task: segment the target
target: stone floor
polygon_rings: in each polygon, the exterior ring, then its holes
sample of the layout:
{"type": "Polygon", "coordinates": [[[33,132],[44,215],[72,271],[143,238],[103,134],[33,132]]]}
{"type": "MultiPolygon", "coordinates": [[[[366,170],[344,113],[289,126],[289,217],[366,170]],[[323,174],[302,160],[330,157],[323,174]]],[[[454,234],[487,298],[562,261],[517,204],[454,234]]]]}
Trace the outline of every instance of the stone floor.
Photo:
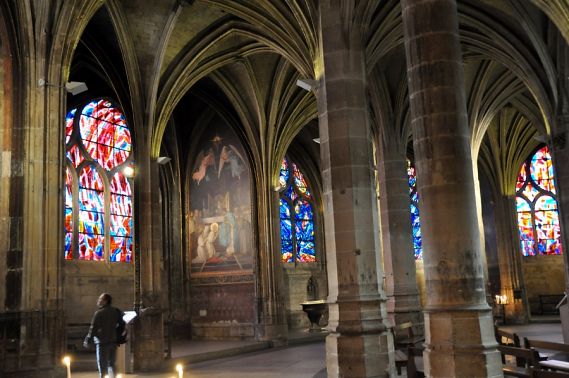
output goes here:
{"type": "MultiPolygon", "coordinates": [[[[249,378],[326,378],[325,365],[325,347],[324,342],[308,344],[282,348],[274,348],[258,352],[249,353],[244,355],[236,356],[196,363],[191,363],[185,366],[184,378],[192,378],[207,377],[214,378],[218,377],[249,378]]],[[[124,378],[145,377],[178,378],[177,374],[173,365],[170,372],[162,373],[128,374],[124,378]]],[[[80,372],[71,374],[73,378],[95,378],[99,376],[94,372],[80,372]]]]}
{"type": "MultiPolygon", "coordinates": [[[[325,354],[325,344],[322,340],[322,335],[313,335],[312,339],[306,335],[300,335],[296,342],[311,342],[307,344],[294,344],[287,347],[267,349],[268,345],[252,342],[194,342],[178,343],[173,345],[172,360],[171,366],[165,369],[165,373],[128,374],[123,377],[128,378],[145,377],[178,378],[175,369],[175,364],[179,361],[184,362],[185,370],[184,377],[198,378],[202,377],[245,378],[321,378],[326,377],[325,354]],[[223,353],[229,353],[230,357],[223,357],[223,353]],[[205,357],[208,361],[198,362],[205,357]]],[[[510,325],[500,326],[501,329],[517,333],[521,338],[526,337],[563,343],[560,323],[533,323],[526,325],[510,325]]],[[[72,378],[95,378],[99,376],[95,373],[93,360],[93,372],[74,372],[72,378]]],[[[407,377],[404,369],[400,377],[407,377]]]]}

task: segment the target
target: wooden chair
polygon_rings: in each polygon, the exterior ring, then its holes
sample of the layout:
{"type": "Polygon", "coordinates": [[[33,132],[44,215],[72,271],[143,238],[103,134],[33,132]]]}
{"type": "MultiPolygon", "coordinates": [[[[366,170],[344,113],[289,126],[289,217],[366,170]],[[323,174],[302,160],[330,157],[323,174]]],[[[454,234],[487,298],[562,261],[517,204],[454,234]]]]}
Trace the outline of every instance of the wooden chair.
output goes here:
{"type": "Polygon", "coordinates": [[[402,374],[402,368],[407,366],[408,362],[408,357],[404,351],[400,349],[395,349],[394,354],[395,364],[398,376],[402,374]]]}
{"type": "Polygon", "coordinates": [[[562,360],[569,361],[569,344],[559,343],[539,340],[529,339],[526,337],[524,337],[524,346],[529,349],[529,348],[533,348],[539,351],[540,360],[546,360],[554,355],[560,355],[564,357],[562,360]]]}
{"type": "Polygon", "coordinates": [[[502,355],[503,361],[507,361],[506,356],[514,357],[517,365],[505,364],[502,369],[504,376],[509,376],[525,378],[531,378],[532,370],[533,367],[539,367],[539,353],[534,349],[527,349],[509,346],[499,345],[498,349],[502,355]]]}
{"type": "Polygon", "coordinates": [[[495,327],[495,329],[496,339],[499,345],[510,346],[520,348],[521,346],[520,340],[519,336],[515,333],[508,332],[495,327]]]}
{"type": "Polygon", "coordinates": [[[414,347],[419,343],[425,342],[424,336],[418,336],[414,334],[413,328],[414,324],[411,322],[407,322],[399,324],[392,328],[393,335],[394,339],[395,349],[399,349],[403,348],[414,347]],[[405,333],[405,337],[401,338],[401,333],[405,333]]]}
{"type": "MultiPolygon", "coordinates": [[[[495,330],[496,339],[499,345],[516,347],[519,348],[521,347],[520,338],[516,333],[512,333],[502,330],[495,326],[494,330],[495,330]]],[[[518,366],[523,366],[524,362],[522,359],[517,361],[518,366]]],[[[502,355],[502,364],[506,363],[505,357],[506,356],[502,355]]]]}
{"type": "Polygon", "coordinates": [[[416,347],[407,347],[407,354],[408,358],[407,363],[407,378],[421,378],[425,377],[424,373],[423,356],[423,349],[416,347]]]}

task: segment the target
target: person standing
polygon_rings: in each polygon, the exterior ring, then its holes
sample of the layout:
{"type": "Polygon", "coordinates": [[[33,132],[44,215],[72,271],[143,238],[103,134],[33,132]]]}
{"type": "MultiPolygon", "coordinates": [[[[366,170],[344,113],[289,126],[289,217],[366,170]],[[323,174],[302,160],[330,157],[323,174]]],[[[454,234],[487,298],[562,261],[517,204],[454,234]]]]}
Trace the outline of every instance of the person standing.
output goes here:
{"type": "Polygon", "coordinates": [[[125,323],[123,319],[123,312],[117,308],[111,306],[112,302],[112,298],[110,294],[102,292],[97,301],[98,310],[94,313],[88,333],[84,341],[83,346],[87,349],[89,342],[94,342],[96,347],[96,354],[99,373],[100,378],[107,374],[109,378],[114,378],[115,369],[116,353],[118,343],[117,336],[117,328],[124,329],[125,323]]]}

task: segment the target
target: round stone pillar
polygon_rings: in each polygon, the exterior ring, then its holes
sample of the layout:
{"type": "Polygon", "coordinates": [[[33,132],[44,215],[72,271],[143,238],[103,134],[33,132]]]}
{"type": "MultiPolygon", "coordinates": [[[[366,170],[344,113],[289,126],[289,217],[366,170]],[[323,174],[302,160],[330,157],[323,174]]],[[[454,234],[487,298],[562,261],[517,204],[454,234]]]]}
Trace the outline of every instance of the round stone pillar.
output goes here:
{"type": "MultiPolygon", "coordinates": [[[[386,281],[387,309],[389,319],[393,325],[408,322],[413,322],[415,334],[422,333],[423,320],[420,305],[416,276],[416,269],[412,239],[412,230],[410,218],[410,202],[407,169],[407,162],[404,149],[389,148],[388,142],[381,140],[378,147],[379,156],[378,167],[380,190],[380,204],[382,243],[386,281]]],[[[407,337],[407,331],[403,336],[407,337]]]]}
{"type": "Polygon", "coordinates": [[[371,132],[366,91],[365,50],[361,43],[360,26],[346,25],[342,10],[350,13],[336,1],[323,0],[319,2],[323,60],[323,75],[317,72],[322,87],[317,89],[322,165],[324,214],[327,270],[329,286],[329,335],[326,340],[327,371],[329,377],[384,377],[394,375],[394,366],[390,365],[388,356],[389,350],[393,351],[392,338],[384,322],[385,310],[385,297],[380,293],[383,274],[381,267],[377,201],[372,163],[371,132]]]}
{"type": "MultiPolygon", "coordinates": [[[[551,150],[555,175],[555,183],[557,191],[557,198],[561,233],[561,237],[565,266],[565,293],[569,293],[569,166],[567,162],[569,158],[569,46],[558,34],[557,49],[557,68],[559,80],[560,105],[556,107],[557,113],[552,130],[552,139],[549,146],[551,150]]],[[[562,324],[563,332],[566,342],[569,337],[569,323],[562,324]]]]}
{"type": "Polygon", "coordinates": [[[401,0],[402,6],[414,146],[417,170],[424,255],[424,264],[427,296],[425,310],[426,349],[424,354],[426,376],[447,377],[487,377],[502,376],[500,358],[494,337],[492,314],[487,304],[478,225],[469,132],[468,127],[462,64],[458,30],[458,18],[455,0],[401,0]]]}

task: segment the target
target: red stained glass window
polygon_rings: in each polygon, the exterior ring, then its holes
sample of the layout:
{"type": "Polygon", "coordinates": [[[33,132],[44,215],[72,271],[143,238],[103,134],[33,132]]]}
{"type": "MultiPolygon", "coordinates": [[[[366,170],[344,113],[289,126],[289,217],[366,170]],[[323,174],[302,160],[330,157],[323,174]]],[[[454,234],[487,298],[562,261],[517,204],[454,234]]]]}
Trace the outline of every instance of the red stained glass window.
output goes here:
{"type": "Polygon", "coordinates": [[[516,204],[521,251],[524,256],[531,256],[541,254],[562,254],[559,217],[555,195],[554,173],[551,156],[547,147],[543,147],[536,152],[522,165],[516,185],[516,204]]]}
{"type": "Polygon", "coordinates": [[[109,100],[100,99],[89,102],[81,107],[69,111],[66,117],[66,157],[68,161],[65,184],[65,259],[104,260],[130,262],[132,258],[133,235],[132,224],[133,217],[131,184],[122,172],[122,168],[131,164],[131,135],[126,123],[126,119],[122,111],[109,100]]]}

